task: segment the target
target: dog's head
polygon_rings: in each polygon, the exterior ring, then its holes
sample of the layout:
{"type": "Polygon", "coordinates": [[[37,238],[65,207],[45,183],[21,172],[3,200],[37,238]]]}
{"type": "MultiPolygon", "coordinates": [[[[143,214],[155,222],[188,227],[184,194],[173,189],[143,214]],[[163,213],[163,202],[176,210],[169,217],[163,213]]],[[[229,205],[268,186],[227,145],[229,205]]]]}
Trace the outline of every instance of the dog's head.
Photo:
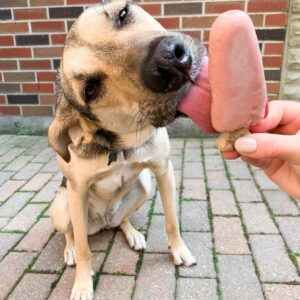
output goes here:
{"type": "Polygon", "coordinates": [[[149,128],[164,126],[175,119],[177,104],[184,96],[197,75],[205,50],[200,42],[187,35],[167,31],[152,17],[141,8],[133,3],[124,1],[116,1],[88,8],[76,21],[67,35],[60,70],[60,88],[61,92],[60,101],[57,107],[56,118],[49,130],[49,142],[57,152],[66,158],[67,152],[66,146],[70,143],[89,143],[99,129],[112,133],[116,136],[121,136],[129,132],[149,128]]]}

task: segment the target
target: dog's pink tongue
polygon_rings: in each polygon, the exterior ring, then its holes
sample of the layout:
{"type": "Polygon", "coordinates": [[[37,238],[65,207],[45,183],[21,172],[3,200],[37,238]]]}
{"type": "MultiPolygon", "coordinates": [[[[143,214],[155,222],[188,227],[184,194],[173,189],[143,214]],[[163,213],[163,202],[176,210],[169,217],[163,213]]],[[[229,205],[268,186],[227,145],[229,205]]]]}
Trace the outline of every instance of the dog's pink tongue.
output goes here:
{"type": "Polygon", "coordinates": [[[197,80],[196,84],[192,85],[188,92],[186,96],[178,105],[177,109],[191,118],[194,123],[199,127],[205,131],[209,133],[216,133],[216,130],[213,128],[211,120],[211,90],[208,78],[208,59],[206,56],[203,60],[201,67],[200,74],[197,80]]]}

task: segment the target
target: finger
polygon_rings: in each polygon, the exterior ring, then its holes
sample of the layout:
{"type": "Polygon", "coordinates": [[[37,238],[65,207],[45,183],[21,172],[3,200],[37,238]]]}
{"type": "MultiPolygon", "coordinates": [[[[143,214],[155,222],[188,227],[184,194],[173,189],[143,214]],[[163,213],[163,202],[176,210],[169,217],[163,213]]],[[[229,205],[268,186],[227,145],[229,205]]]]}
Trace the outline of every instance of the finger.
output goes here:
{"type": "Polygon", "coordinates": [[[272,159],[258,159],[245,156],[241,156],[241,158],[244,162],[253,166],[256,167],[263,169],[267,169],[270,165],[272,161],[272,159]]]}
{"type": "Polygon", "coordinates": [[[273,158],[279,158],[285,160],[290,163],[295,164],[300,163],[300,157],[299,153],[300,145],[300,135],[279,135],[264,133],[256,133],[258,134],[253,134],[239,138],[235,143],[235,148],[241,155],[246,156],[252,158],[260,159],[273,158]]]}
{"type": "Polygon", "coordinates": [[[232,160],[236,159],[240,156],[238,152],[234,151],[228,151],[224,152],[221,152],[222,155],[224,159],[228,160],[232,160]]]}

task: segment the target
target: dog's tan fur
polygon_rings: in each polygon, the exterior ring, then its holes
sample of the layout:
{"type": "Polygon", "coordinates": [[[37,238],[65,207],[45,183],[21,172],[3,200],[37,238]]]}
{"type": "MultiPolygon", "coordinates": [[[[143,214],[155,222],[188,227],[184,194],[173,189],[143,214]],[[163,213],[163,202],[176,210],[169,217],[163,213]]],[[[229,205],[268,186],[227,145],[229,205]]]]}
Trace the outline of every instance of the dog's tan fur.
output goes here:
{"type": "MultiPolygon", "coordinates": [[[[66,187],[61,187],[51,207],[50,213],[55,227],[66,235],[65,261],[68,265],[77,264],[76,277],[71,299],[91,299],[93,294],[91,259],[87,236],[105,228],[120,226],[132,248],[139,250],[146,247],[145,238],[130,223],[129,218],[148,198],[151,187],[151,180],[148,169],[152,171],[156,178],[166,218],[166,227],[170,250],[173,255],[175,264],[193,265],[196,261],[181,238],[176,212],[175,183],[172,164],[170,160],[170,147],[166,128],[155,129],[154,125],[159,121],[163,125],[173,120],[175,116],[176,104],[186,91],[187,86],[176,92],[155,94],[141,84],[139,70],[151,42],[155,38],[171,34],[138,6],[121,1],[116,1],[108,4],[93,7],[84,12],[74,24],[67,37],[61,65],[59,82],[61,86],[61,91],[55,119],[49,129],[49,142],[56,152],[58,164],[67,181],[66,187]],[[90,104],[84,98],[82,92],[86,79],[91,76],[100,77],[103,82],[102,90],[90,104]],[[124,28],[116,28],[115,22],[120,10],[126,5],[130,5],[130,19],[124,28]]],[[[190,46],[193,56],[193,69],[199,68],[199,58],[205,52],[192,38],[179,34],[175,34],[190,46]]]]}

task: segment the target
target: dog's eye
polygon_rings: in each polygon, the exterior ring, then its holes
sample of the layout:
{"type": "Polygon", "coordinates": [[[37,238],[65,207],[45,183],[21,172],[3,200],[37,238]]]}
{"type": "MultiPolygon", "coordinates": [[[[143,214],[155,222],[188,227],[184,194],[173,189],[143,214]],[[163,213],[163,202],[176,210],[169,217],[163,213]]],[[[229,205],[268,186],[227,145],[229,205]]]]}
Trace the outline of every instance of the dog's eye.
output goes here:
{"type": "Polygon", "coordinates": [[[92,100],[97,94],[99,90],[100,83],[100,79],[92,78],[86,81],[84,93],[85,95],[85,99],[88,101],[92,100]]]}
{"type": "Polygon", "coordinates": [[[118,25],[121,26],[122,26],[125,21],[128,14],[128,8],[127,6],[125,7],[121,10],[120,11],[118,17],[118,25]]]}

